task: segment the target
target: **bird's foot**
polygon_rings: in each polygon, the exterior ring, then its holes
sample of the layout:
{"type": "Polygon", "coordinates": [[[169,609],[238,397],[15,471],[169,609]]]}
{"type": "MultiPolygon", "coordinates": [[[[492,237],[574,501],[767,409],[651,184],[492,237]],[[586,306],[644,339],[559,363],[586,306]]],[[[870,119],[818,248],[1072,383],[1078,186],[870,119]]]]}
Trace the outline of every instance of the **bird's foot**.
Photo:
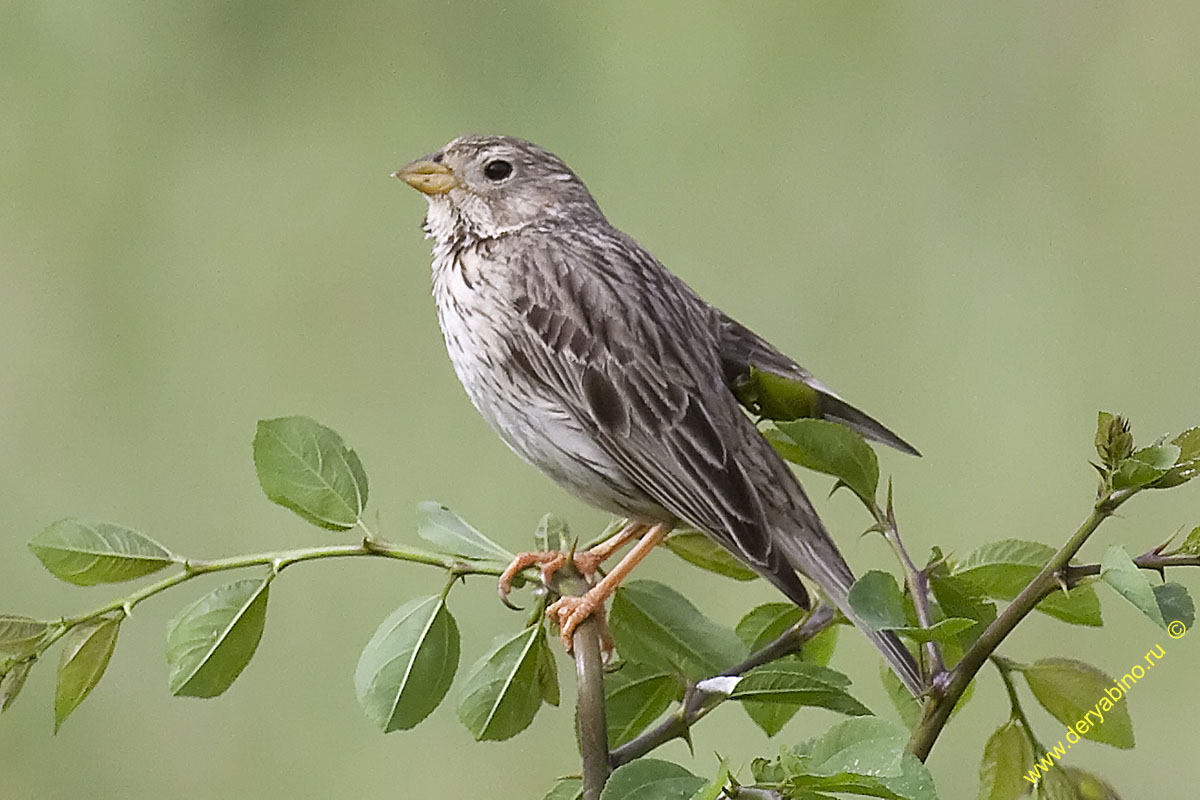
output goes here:
{"type": "Polygon", "coordinates": [[[497,585],[497,591],[502,602],[511,609],[519,610],[519,608],[509,601],[508,597],[511,592],[513,581],[519,573],[528,567],[535,565],[540,566],[540,576],[543,584],[549,585],[549,581],[553,576],[567,561],[567,553],[560,551],[535,551],[519,553],[500,575],[497,585]]]}
{"type": "Polygon", "coordinates": [[[562,596],[547,608],[546,615],[559,626],[562,644],[569,654],[573,648],[573,635],[578,626],[590,617],[598,624],[605,663],[610,660],[614,647],[614,643],[607,624],[604,604],[608,595],[598,587],[594,587],[581,596],[562,596]]]}
{"type": "MultiPolygon", "coordinates": [[[[565,565],[571,556],[565,551],[533,551],[519,553],[498,578],[497,590],[501,600],[507,607],[518,608],[508,600],[513,581],[520,572],[528,567],[535,565],[540,566],[540,577],[543,584],[549,586],[549,582],[555,573],[565,565]]],[[[614,548],[601,546],[588,550],[573,553],[573,562],[578,572],[590,585],[601,566],[612,554],[614,548]]]]}

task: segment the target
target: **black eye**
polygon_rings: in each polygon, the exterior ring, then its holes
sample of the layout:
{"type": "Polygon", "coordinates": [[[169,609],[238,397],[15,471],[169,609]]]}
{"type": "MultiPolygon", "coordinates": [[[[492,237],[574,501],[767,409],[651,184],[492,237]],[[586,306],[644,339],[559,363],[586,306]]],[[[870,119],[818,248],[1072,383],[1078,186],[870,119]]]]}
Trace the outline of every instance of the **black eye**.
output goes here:
{"type": "Polygon", "coordinates": [[[486,164],[483,171],[485,176],[491,181],[498,182],[508,177],[513,172],[513,167],[511,163],[505,160],[499,159],[490,161],[486,164]]]}

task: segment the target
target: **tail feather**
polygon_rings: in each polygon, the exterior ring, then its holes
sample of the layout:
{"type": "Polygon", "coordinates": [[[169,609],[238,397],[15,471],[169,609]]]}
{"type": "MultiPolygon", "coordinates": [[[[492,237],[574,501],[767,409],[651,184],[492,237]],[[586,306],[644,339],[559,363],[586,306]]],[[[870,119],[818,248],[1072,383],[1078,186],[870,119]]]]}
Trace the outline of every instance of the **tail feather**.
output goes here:
{"type": "Polygon", "coordinates": [[[847,403],[836,395],[822,387],[822,395],[820,403],[823,418],[841,423],[858,433],[866,439],[884,444],[909,455],[920,456],[919,451],[885,426],[864,412],[847,403]]]}
{"type": "Polygon", "coordinates": [[[857,619],[852,617],[855,624],[875,645],[883,655],[898,678],[912,695],[919,698],[925,689],[917,662],[899,637],[890,631],[875,631],[868,628],[857,619]]]}
{"type": "Polygon", "coordinates": [[[874,629],[868,625],[854,612],[848,601],[849,590],[855,577],[818,519],[816,532],[809,528],[799,535],[779,533],[774,540],[781,544],[790,566],[817,583],[831,603],[867,637],[881,653],[902,683],[916,698],[924,691],[922,675],[914,657],[894,633],[874,629]]]}

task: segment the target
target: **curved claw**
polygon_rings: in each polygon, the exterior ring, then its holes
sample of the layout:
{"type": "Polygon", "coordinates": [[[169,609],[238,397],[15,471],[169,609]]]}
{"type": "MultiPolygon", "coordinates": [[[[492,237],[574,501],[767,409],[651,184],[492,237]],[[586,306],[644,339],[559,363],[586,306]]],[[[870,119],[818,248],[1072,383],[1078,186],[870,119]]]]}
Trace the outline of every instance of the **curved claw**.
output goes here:
{"type": "Polygon", "coordinates": [[[515,611],[524,611],[524,607],[518,605],[512,602],[509,598],[509,593],[511,589],[511,584],[506,585],[502,584],[498,584],[497,591],[500,600],[508,609],[515,611]]]}
{"type": "Polygon", "coordinates": [[[520,552],[498,578],[497,591],[501,602],[508,608],[519,611],[524,609],[512,603],[508,598],[512,588],[513,581],[521,571],[535,564],[540,566],[540,573],[543,584],[549,586],[549,581],[553,574],[567,561],[564,553],[557,551],[520,552]]]}
{"type": "Polygon", "coordinates": [[[497,583],[497,592],[502,603],[507,607],[513,610],[523,610],[518,606],[512,603],[508,598],[512,588],[512,582],[521,571],[532,564],[540,562],[541,553],[527,553],[519,553],[499,576],[497,583]]]}

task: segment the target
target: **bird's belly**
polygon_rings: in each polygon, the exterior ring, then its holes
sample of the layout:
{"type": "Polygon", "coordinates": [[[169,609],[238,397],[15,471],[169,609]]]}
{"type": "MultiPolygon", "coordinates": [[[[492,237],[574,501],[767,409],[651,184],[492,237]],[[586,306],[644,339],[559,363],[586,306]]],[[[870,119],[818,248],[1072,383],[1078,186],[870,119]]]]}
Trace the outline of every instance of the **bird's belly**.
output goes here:
{"type": "Polygon", "coordinates": [[[481,397],[467,390],[473,402],[487,421],[515,453],[563,487],[590,504],[617,514],[648,520],[668,519],[672,516],[630,481],[624,470],[608,456],[564,410],[553,402],[527,395],[520,400],[520,404],[498,403],[491,397],[481,397]]]}
{"type": "Polygon", "coordinates": [[[481,415],[515,453],[563,487],[592,505],[622,515],[650,521],[670,519],[671,515],[638,487],[615,461],[600,448],[581,423],[532,376],[526,375],[511,354],[512,333],[506,325],[518,323],[491,303],[486,314],[468,305],[481,299],[475,291],[464,297],[465,286],[435,285],[440,322],[452,365],[468,396],[481,415]]]}

